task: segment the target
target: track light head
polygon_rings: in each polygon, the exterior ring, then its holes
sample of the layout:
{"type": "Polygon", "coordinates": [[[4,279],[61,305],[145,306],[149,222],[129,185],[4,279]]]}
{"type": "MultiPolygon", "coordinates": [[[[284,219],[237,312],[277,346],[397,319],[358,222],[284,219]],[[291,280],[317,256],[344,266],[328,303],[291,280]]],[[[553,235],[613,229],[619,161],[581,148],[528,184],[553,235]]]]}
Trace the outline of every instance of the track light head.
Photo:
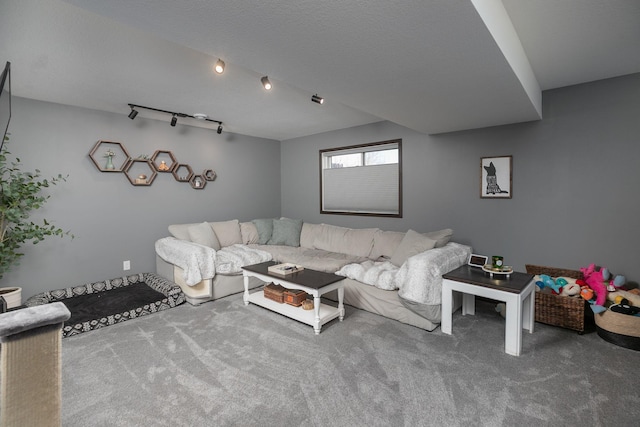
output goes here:
{"type": "Polygon", "coordinates": [[[175,127],[177,122],[177,118],[175,114],[172,117],[172,118],[170,123],[172,127],[175,127]]]}
{"type": "Polygon", "coordinates": [[[128,116],[131,120],[136,119],[134,118],[138,115],[138,111],[131,107],[131,111],[128,116]]]}
{"type": "Polygon", "coordinates": [[[217,129],[217,134],[221,134],[223,129],[222,124],[219,124],[218,128],[217,129]]]}
{"type": "Polygon", "coordinates": [[[321,97],[316,94],[314,95],[313,95],[311,99],[313,103],[314,102],[319,104],[323,104],[324,102],[324,98],[321,97]]]}
{"type": "Polygon", "coordinates": [[[225,62],[220,59],[219,58],[215,64],[214,69],[216,73],[221,74],[224,72],[225,68],[225,62]]]}
{"type": "Polygon", "coordinates": [[[261,82],[263,86],[266,90],[271,90],[272,86],[267,76],[265,76],[261,78],[261,82]]]}

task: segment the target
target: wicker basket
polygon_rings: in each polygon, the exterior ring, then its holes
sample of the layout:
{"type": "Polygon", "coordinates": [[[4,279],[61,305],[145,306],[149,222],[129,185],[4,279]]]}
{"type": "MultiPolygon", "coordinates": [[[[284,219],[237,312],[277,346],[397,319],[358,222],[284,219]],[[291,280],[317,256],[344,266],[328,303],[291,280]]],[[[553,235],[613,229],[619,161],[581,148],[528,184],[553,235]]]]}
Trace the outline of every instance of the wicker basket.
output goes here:
{"type": "MultiPolygon", "coordinates": [[[[581,334],[589,327],[593,326],[593,312],[589,309],[588,304],[583,298],[563,296],[540,292],[536,292],[535,297],[535,321],[574,330],[581,334]]],[[[533,265],[525,265],[527,273],[537,275],[544,274],[554,277],[567,277],[577,279],[583,279],[583,275],[580,271],[533,265]]]]}

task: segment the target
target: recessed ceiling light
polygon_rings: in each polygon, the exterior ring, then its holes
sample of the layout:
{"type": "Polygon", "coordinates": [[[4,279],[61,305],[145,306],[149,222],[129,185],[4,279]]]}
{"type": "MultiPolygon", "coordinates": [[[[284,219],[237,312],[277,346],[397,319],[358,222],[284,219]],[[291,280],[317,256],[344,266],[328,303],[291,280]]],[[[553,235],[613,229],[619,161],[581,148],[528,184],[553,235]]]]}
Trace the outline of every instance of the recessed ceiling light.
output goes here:
{"type": "Polygon", "coordinates": [[[196,119],[200,120],[204,120],[208,119],[208,116],[206,114],[198,113],[194,113],[193,116],[196,119]]]}

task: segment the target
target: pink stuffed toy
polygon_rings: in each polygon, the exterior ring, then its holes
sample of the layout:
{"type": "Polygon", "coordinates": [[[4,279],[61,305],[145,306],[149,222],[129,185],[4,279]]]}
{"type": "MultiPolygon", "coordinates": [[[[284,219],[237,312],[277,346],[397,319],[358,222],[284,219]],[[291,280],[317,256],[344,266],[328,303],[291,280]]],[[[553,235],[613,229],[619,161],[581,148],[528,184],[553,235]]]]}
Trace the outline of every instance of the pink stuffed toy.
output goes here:
{"type": "Polygon", "coordinates": [[[604,275],[608,278],[609,274],[607,269],[602,269],[596,271],[594,263],[585,268],[580,268],[580,271],[583,273],[586,284],[593,290],[596,295],[596,299],[594,305],[591,306],[594,312],[598,313],[605,310],[604,305],[607,295],[607,287],[604,275]]]}

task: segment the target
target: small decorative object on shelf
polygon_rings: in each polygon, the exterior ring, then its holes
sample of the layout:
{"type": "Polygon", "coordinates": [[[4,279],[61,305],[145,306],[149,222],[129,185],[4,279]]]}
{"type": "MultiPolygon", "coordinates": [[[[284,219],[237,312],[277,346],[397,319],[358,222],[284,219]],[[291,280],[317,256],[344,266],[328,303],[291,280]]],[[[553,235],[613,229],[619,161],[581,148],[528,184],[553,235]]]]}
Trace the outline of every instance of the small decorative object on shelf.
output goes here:
{"type": "Polygon", "coordinates": [[[169,166],[166,163],[163,159],[158,167],[158,171],[167,171],[169,170],[169,166]]]}
{"type": "Polygon", "coordinates": [[[110,149],[109,149],[105,152],[104,157],[107,158],[107,162],[104,169],[111,170],[115,169],[115,167],[112,160],[113,158],[116,154],[110,149]]]}
{"type": "Polygon", "coordinates": [[[147,177],[145,174],[141,174],[136,178],[135,182],[136,184],[143,185],[147,183],[147,177]]]}
{"type": "Polygon", "coordinates": [[[305,299],[307,300],[302,301],[302,308],[305,310],[313,310],[314,308],[314,304],[313,300],[305,299]]]}
{"type": "Polygon", "coordinates": [[[197,189],[203,189],[205,186],[207,182],[203,176],[201,175],[193,175],[190,181],[192,188],[197,189]]]}
{"type": "Polygon", "coordinates": [[[135,186],[147,186],[151,185],[157,176],[157,172],[153,167],[150,159],[132,159],[126,166],[124,170],[125,175],[131,184],[135,186]]]}

